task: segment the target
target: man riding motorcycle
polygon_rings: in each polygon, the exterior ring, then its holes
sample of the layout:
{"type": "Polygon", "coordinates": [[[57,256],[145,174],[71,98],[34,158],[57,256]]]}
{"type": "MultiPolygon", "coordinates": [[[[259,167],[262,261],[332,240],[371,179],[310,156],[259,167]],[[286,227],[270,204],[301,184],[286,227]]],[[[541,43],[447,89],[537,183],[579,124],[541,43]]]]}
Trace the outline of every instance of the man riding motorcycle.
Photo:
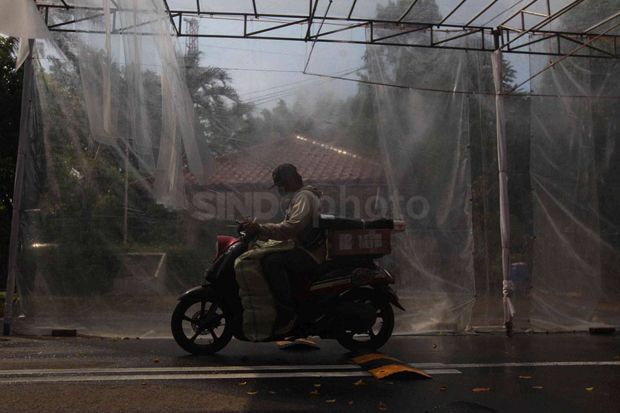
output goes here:
{"type": "Polygon", "coordinates": [[[277,314],[274,330],[274,335],[280,336],[289,333],[294,327],[296,320],[295,304],[292,296],[290,274],[297,272],[311,274],[315,272],[319,264],[324,262],[326,254],[326,248],[323,232],[316,228],[320,213],[320,200],[321,192],[311,186],[304,186],[302,178],[294,165],[286,163],[278,166],[272,173],[274,185],[282,197],[291,197],[283,222],[259,224],[252,220],[246,220],[240,224],[246,233],[257,236],[259,240],[295,241],[295,248],[287,251],[273,253],[264,258],[262,262],[263,272],[274,297],[277,314]]]}
{"type": "Polygon", "coordinates": [[[284,220],[279,223],[258,224],[251,219],[241,223],[237,236],[218,235],[213,264],[207,269],[204,282],[181,295],[171,317],[171,331],[176,342],[189,353],[203,355],[214,354],[226,346],[233,337],[243,341],[258,342],[281,340],[286,337],[318,336],[324,339],[334,339],[351,351],[380,348],[389,340],[394,328],[394,314],[392,306],[404,310],[391,286],[396,279],[375,260],[391,253],[391,233],[404,230],[404,223],[386,218],[371,220],[341,218],[330,215],[320,215],[320,191],[305,185],[294,165],[282,164],[273,173],[274,184],[281,194],[291,196],[284,220]],[[255,243],[256,237],[277,242],[255,243]]]}

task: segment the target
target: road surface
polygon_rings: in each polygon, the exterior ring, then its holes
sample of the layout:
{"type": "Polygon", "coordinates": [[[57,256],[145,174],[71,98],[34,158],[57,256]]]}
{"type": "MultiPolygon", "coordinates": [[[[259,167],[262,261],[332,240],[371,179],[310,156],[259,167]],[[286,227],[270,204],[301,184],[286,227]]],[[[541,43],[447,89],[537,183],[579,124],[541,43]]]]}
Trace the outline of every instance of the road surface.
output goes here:
{"type": "Polygon", "coordinates": [[[171,339],[14,337],[0,339],[0,412],[373,412],[545,412],[620,412],[620,335],[594,336],[583,334],[518,334],[511,338],[498,334],[443,336],[395,336],[381,351],[426,371],[434,377],[430,380],[374,379],[364,370],[350,361],[350,355],[334,341],[318,341],[320,350],[281,350],[271,343],[255,344],[234,341],[217,356],[195,357],[185,354],[171,339]]]}

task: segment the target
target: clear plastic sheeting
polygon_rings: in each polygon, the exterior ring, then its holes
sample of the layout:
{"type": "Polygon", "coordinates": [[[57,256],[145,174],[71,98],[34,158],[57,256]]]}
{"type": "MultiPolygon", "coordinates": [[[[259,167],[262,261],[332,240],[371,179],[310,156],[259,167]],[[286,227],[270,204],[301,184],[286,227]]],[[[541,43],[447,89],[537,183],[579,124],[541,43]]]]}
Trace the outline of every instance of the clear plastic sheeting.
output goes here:
{"type": "MultiPolygon", "coordinates": [[[[29,122],[17,285],[20,293],[18,331],[37,331],[54,327],[75,328],[85,333],[125,336],[169,336],[169,319],[178,294],[201,283],[213,256],[216,234],[236,235],[236,220],[253,215],[262,223],[280,220],[285,203],[271,187],[271,169],[283,162],[295,163],[306,182],[323,190],[323,212],[367,220],[383,216],[405,220],[407,231],[393,236],[394,252],[381,260],[397,279],[395,287],[407,311],[396,311],[398,333],[463,332],[503,328],[502,281],[514,284],[515,329],[554,331],[620,324],[620,246],[618,144],[620,125],[618,62],[610,59],[503,55],[501,83],[503,96],[510,222],[509,278],[503,280],[500,216],[495,85],[490,52],[356,44],[176,37],[163,2],[147,0],[65,0],[69,4],[95,8],[53,9],[49,23],[72,21],[48,40],[37,40],[34,55],[36,106],[29,122]]],[[[406,16],[407,21],[464,23],[493,3],[474,23],[498,24],[522,7],[516,1],[466,2],[452,16],[447,15],[458,2],[419,0],[406,16]]],[[[619,11],[615,1],[585,1],[545,28],[589,27],[619,11]]],[[[215,29],[227,34],[244,24],[241,17],[183,15],[174,21],[196,35],[215,29]]],[[[386,19],[400,18],[413,2],[409,1],[358,1],[352,17],[386,19]]],[[[319,2],[312,30],[328,31],[342,28],[327,21],[320,30],[321,16],[347,16],[353,2],[319,2]]],[[[307,13],[308,2],[255,1],[263,13],[307,13]]],[[[252,1],[198,2],[203,10],[252,12],[252,1]]],[[[452,45],[475,48],[495,40],[486,35],[453,39],[452,45]]],[[[306,22],[278,28],[278,35],[294,37],[307,32],[306,22]]],[[[394,42],[422,43],[430,38],[422,30],[394,38],[394,42]]],[[[354,41],[369,39],[369,28],[338,32],[354,41]]],[[[526,47],[534,53],[544,52],[558,44],[541,40],[526,47]]],[[[168,0],[169,8],[195,10],[196,1],[168,0]]],[[[600,57],[595,50],[563,40],[560,45],[566,54],[578,47],[600,57]]],[[[261,30],[277,21],[248,21],[248,30],[261,30]]],[[[375,38],[393,35],[394,27],[373,27],[375,38]]],[[[616,24],[609,21],[593,31],[601,34],[616,24]]],[[[568,5],[568,1],[551,1],[554,11],[568,5]]],[[[455,33],[438,31],[433,34],[439,40],[455,33]]],[[[541,39],[525,35],[523,42],[541,39]]]]}
{"type": "MultiPolygon", "coordinates": [[[[407,233],[397,238],[394,256],[395,272],[400,275],[398,289],[408,313],[400,316],[397,328],[400,332],[460,331],[470,326],[475,298],[471,205],[470,144],[470,108],[479,102],[463,94],[422,92],[390,87],[374,86],[373,92],[380,151],[384,161],[393,215],[407,221],[407,233]]],[[[370,77],[381,82],[411,86],[434,86],[449,89],[469,86],[468,68],[472,62],[466,53],[394,49],[383,52],[373,48],[369,49],[370,77]],[[390,74],[390,58],[399,62],[394,75],[390,74]],[[431,64],[451,69],[439,72],[429,71],[431,64]]]]}
{"type": "Polygon", "coordinates": [[[27,157],[20,277],[18,281],[23,313],[38,326],[68,325],[119,333],[140,323],[131,322],[161,303],[143,298],[182,290],[181,282],[169,279],[168,267],[197,259],[175,239],[183,233],[181,211],[186,210],[190,202],[185,184],[203,182],[213,166],[209,149],[204,144],[199,148],[193,102],[186,83],[183,56],[178,54],[176,40],[171,34],[169,20],[163,5],[157,2],[132,0],[114,2],[123,10],[110,14],[111,1],[81,1],[82,6],[103,8],[99,18],[88,18],[94,11],[80,8],[61,11],[76,21],[72,28],[78,33],[56,33],[51,40],[37,41],[34,62],[37,106],[31,123],[30,152],[27,157]],[[125,29],[122,33],[111,33],[111,19],[119,21],[125,29]],[[177,246],[176,254],[162,251],[161,244],[177,246]],[[132,307],[134,299],[141,304],[132,307]]]}
{"type": "Polygon", "coordinates": [[[49,38],[50,34],[46,25],[34,2],[12,2],[9,0],[2,0],[0,3],[0,9],[9,10],[11,12],[3,12],[0,16],[0,33],[20,39],[19,48],[16,60],[16,68],[21,67],[24,61],[30,52],[30,46],[28,40],[38,38],[49,38]]]}
{"type": "Polygon", "coordinates": [[[184,79],[183,63],[178,60],[168,18],[163,4],[149,1],[128,1],[117,3],[119,10],[111,14],[111,3],[107,1],[89,0],[80,5],[91,7],[103,5],[103,18],[89,20],[92,10],[77,8],[72,17],[78,21],[75,28],[89,32],[102,32],[101,35],[80,35],[80,41],[67,46],[69,51],[76,54],[91,138],[95,143],[123,146],[127,156],[132,155],[136,169],[153,177],[153,195],[159,203],[172,208],[184,208],[187,201],[183,192],[183,167],[187,168],[198,182],[205,182],[205,166],[210,165],[209,152],[199,150],[194,130],[195,124],[192,101],[184,79]],[[123,29],[119,35],[112,34],[112,18],[123,29]],[[154,82],[159,82],[157,89],[152,86],[154,82]]]}
{"type": "MultiPolygon", "coordinates": [[[[530,295],[529,321],[534,329],[565,329],[576,330],[599,325],[618,325],[620,321],[618,273],[618,228],[617,210],[612,207],[617,201],[618,182],[616,175],[618,132],[618,82],[615,78],[619,67],[617,63],[595,59],[576,59],[563,61],[534,80],[531,85],[532,93],[546,95],[531,97],[531,172],[534,238],[532,256],[532,288],[530,295]]],[[[536,71],[549,62],[534,57],[531,70],[536,71]]]]}

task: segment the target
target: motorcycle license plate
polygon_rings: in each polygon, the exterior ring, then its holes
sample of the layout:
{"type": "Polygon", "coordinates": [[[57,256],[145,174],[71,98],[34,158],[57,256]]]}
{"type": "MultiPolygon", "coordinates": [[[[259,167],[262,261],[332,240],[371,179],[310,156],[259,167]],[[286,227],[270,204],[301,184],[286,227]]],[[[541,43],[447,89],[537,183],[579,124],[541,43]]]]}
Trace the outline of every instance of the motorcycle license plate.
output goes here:
{"type": "Polygon", "coordinates": [[[387,229],[373,229],[371,230],[337,230],[329,231],[328,238],[329,256],[351,255],[388,255],[391,251],[391,230],[387,229]]]}

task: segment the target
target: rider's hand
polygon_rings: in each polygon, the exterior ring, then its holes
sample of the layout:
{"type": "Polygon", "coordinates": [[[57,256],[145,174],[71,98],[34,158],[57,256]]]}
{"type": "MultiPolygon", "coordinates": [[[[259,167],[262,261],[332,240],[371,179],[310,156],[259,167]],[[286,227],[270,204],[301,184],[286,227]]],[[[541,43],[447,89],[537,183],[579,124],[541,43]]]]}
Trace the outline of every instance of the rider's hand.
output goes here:
{"type": "Polygon", "coordinates": [[[257,235],[260,231],[260,225],[253,220],[247,220],[240,223],[242,230],[247,233],[245,234],[252,235],[257,235]]]}

